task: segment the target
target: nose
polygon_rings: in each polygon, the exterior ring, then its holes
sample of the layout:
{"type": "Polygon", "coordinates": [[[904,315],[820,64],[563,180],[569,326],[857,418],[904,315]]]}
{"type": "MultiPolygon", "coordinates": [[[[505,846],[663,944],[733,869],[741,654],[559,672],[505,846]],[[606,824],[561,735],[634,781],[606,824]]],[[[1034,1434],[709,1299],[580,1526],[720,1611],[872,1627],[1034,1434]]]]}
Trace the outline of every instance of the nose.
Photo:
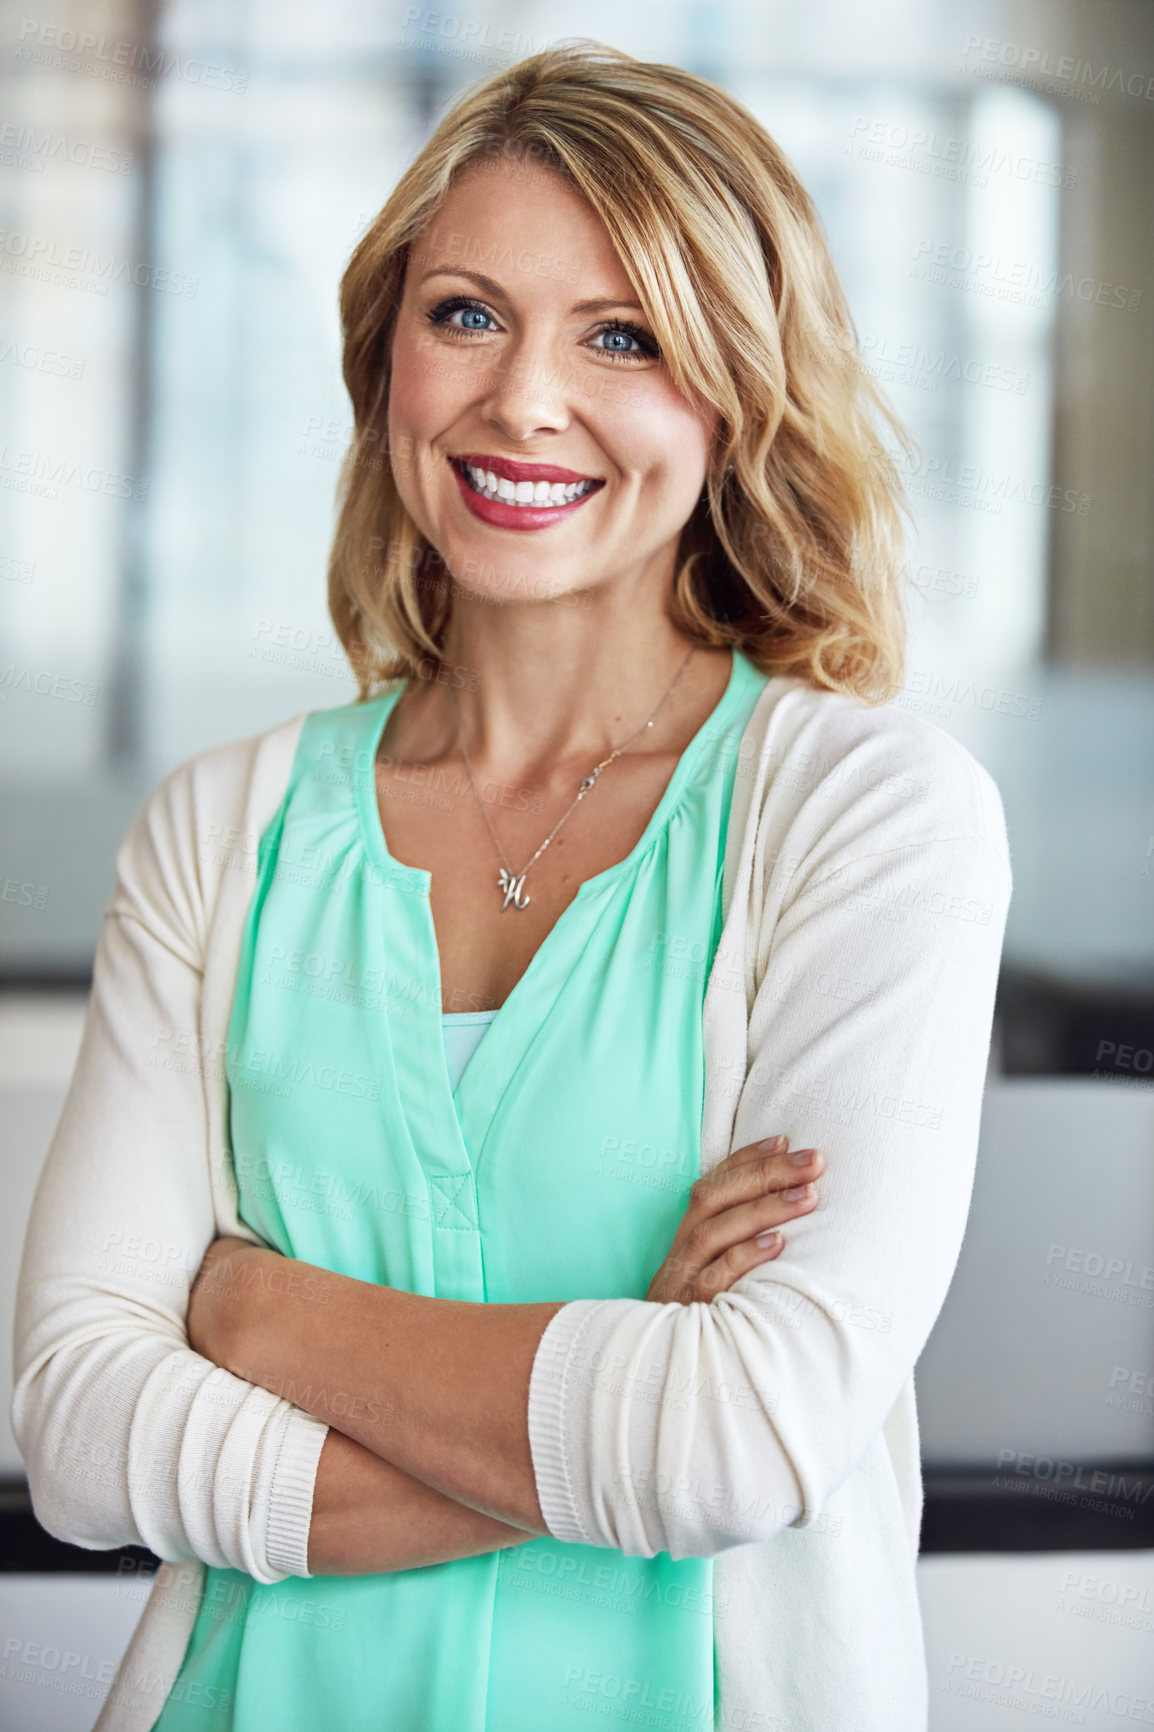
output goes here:
{"type": "Polygon", "coordinates": [[[542,337],[534,342],[526,338],[506,350],[504,356],[496,362],[487,384],[486,396],[481,408],[481,418],[511,442],[526,441],[539,431],[563,432],[570,422],[568,370],[551,345],[542,337]]]}

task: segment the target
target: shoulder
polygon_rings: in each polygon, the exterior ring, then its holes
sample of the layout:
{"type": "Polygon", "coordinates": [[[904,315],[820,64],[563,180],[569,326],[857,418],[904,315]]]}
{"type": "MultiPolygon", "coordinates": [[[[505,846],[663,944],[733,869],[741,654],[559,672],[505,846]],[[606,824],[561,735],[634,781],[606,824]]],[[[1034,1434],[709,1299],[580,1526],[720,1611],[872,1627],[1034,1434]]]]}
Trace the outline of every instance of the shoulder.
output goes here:
{"type": "Polygon", "coordinates": [[[754,805],[762,827],[783,840],[788,836],[795,854],[819,849],[828,868],[839,857],[847,858],[933,842],[968,840],[988,844],[1008,863],[1009,853],[1002,800],[994,778],[963,744],[932,721],[892,704],[872,707],[851,696],[817,689],[797,679],[775,677],[769,682],[752,715],[744,744],[743,769],[758,781],[754,805]]]}

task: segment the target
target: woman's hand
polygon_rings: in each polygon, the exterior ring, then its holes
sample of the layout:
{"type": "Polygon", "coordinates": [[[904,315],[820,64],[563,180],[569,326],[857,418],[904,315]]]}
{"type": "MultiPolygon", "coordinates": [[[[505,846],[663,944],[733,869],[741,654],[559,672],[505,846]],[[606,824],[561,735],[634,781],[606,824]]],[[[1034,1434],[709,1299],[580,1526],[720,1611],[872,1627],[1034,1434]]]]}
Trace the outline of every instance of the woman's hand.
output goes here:
{"type": "Polygon", "coordinates": [[[228,1362],[235,1351],[237,1335],[235,1326],[245,1299],[252,1296],[245,1286],[246,1274],[251,1284],[250,1259],[268,1254],[262,1248],[238,1237],[225,1236],[213,1240],[208,1247],[190,1292],[186,1328],[190,1346],[204,1357],[228,1369],[236,1369],[228,1362]]]}
{"type": "Polygon", "coordinates": [[[735,1150],[714,1169],[693,1183],[688,1207],[663,1264],[650,1285],[646,1299],[655,1302],[708,1302],[753,1268],[778,1256],[784,1242],[778,1228],[785,1222],[811,1212],[817,1203],[816,1180],[825,1163],[820,1150],[809,1148],[789,1154],[788,1139],[782,1136],[735,1150]]]}

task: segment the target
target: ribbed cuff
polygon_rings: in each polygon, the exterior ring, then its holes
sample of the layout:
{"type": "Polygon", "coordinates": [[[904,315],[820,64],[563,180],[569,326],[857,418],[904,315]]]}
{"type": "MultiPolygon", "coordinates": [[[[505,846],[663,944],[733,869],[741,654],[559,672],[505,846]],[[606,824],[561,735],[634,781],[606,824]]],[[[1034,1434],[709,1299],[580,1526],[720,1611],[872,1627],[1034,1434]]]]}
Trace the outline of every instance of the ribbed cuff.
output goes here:
{"type": "Polygon", "coordinates": [[[273,1473],[269,1504],[266,1540],[266,1557],[269,1568],[293,1576],[308,1577],[307,1554],[315,1483],[320,1454],[330,1426],[301,1410],[293,1410],[290,1414],[273,1473]]]}
{"type": "Polygon", "coordinates": [[[568,1543],[590,1543],[579,1518],[570,1475],[566,1446],[566,1405],[572,1366],[576,1363],[581,1335],[599,1301],[579,1300],[566,1303],[550,1321],[541,1337],[531,1370],[528,1401],[528,1431],[537,1492],[545,1522],[552,1537],[568,1543]]]}

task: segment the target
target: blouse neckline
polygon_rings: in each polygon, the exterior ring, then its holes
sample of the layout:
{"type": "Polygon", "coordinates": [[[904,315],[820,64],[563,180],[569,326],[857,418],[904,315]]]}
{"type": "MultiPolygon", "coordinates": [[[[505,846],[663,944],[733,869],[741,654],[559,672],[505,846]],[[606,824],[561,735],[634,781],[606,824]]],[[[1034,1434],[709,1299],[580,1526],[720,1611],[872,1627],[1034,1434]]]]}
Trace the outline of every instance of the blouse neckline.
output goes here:
{"type": "MultiPolygon", "coordinates": [[[[720,725],[725,724],[747,681],[757,670],[740,649],[732,647],[730,676],[721,696],[683,750],[664,791],[639,839],[624,858],[586,879],[579,885],[574,901],[592,894],[627,874],[648,851],[668,821],[695,769],[702,749],[720,725]]],[[[432,871],[403,864],[390,855],[378,809],[375,769],[380,741],[392,709],[409,683],[402,679],[364,707],[372,713],[362,738],[369,771],[354,778],[362,838],[368,854],[394,883],[400,882],[427,895],[431,887],[432,871]]],[[[480,1016],[487,1013],[455,1013],[480,1016]]]]}

